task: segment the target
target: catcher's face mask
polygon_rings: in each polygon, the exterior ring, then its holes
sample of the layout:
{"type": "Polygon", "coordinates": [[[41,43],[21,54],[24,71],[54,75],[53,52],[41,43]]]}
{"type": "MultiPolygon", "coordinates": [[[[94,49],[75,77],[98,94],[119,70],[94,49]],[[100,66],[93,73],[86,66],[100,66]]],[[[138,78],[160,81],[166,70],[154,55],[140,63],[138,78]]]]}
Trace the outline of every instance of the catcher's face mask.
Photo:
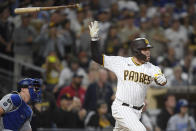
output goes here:
{"type": "Polygon", "coordinates": [[[32,103],[33,102],[40,102],[41,100],[41,81],[38,79],[32,79],[31,84],[28,89],[29,89],[29,91],[32,103]]]}

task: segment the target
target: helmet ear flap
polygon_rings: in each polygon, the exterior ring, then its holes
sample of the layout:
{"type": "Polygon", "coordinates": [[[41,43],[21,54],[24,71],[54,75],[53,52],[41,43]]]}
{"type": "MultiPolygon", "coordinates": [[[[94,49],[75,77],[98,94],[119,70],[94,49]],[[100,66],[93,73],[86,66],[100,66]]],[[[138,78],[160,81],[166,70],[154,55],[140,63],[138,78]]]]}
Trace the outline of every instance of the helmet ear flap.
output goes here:
{"type": "Polygon", "coordinates": [[[144,60],[146,60],[146,56],[142,54],[140,49],[133,48],[131,49],[133,56],[134,56],[139,59],[142,60],[146,61],[144,60]]]}

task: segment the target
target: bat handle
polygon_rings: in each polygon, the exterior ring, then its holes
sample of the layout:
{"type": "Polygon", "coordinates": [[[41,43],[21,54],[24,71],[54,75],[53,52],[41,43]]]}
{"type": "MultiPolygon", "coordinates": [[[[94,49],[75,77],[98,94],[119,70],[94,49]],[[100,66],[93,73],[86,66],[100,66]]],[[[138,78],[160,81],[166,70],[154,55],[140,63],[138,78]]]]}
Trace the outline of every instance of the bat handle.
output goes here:
{"type": "Polygon", "coordinates": [[[15,9],[14,13],[15,11],[15,14],[17,14],[30,13],[35,12],[39,12],[40,11],[40,7],[31,7],[27,8],[19,8],[15,9]]]}

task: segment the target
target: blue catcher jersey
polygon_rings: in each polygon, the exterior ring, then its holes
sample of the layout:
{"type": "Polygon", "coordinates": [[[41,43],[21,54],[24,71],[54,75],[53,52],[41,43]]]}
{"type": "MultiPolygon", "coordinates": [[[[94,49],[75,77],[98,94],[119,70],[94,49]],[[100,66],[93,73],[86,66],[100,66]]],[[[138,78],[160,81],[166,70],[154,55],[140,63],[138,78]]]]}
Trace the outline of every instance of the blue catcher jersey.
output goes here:
{"type": "Polygon", "coordinates": [[[4,129],[6,129],[14,131],[19,131],[22,127],[26,121],[30,120],[30,119],[32,115],[32,111],[30,107],[23,101],[19,94],[8,94],[7,96],[0,101],[0,106],[4,109],[5,113],[3,116],[3,123],[4,129]]]}

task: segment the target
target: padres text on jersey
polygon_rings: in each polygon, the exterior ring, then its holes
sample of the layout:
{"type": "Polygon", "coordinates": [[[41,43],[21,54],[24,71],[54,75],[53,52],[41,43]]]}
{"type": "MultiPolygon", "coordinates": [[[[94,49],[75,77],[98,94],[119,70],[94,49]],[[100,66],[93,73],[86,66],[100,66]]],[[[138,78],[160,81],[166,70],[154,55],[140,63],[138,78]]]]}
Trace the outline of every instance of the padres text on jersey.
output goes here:
{"type": "Polygon", "coordinates": [[[145,84],[150,84],[151,78],[152,77],[144,73],[132,71],[126,70],[124,70],[124,80],[130,80],[135,82],[139,82],[145,84]]]}

